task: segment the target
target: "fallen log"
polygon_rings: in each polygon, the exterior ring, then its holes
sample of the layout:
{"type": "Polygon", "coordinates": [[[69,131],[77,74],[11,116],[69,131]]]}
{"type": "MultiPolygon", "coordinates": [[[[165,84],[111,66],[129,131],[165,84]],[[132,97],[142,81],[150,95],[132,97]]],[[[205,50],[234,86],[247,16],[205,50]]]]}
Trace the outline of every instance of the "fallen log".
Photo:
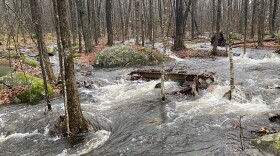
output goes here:
{"type": "MultiPolygon", "coordinates": [[[[263,43],[264,42],[276,41],[276,39],[274,38],[269,38],[267,39],[263,39],[263,43]]],[[[244,41],[240,41],[242,42],[238,42],[231,44],[233,45],[237,45],[244,44],[244,41]]],[[[248,44],[249,43],[256,43],[259,41],[255,40],[253,41],[249,41],[245,42],[248,44]]]]}
{"type": "MultiPolygon", "coordinates": [[[[166,72],[165,75],[165,80],[170,80],[178,82],[184,88],[179,91],[176,91],[170,94],[175,95],[180,94],[191,95],[196,97],[199,96],[198,91],[200,89],[207,89],[210,84],[210,83],[214,82],[214,78],[213,75],[207,74],[188,74],[185,72],[166,72]]],[[[128,75],[131,75],[131,80],[136,80],[140,79],[149,80],[153,80],[160,79],[161,77],[161,72],[158,70],[152,69],[148,69],[150,70],[139,70],[133,71],[128,75]]],[[[160,88],[160,83],[155,86],[155,88],[160,88]]]]}
{"type": "MultiPolygon", "coordinates": [[[[204,81],[209,80],[212,82],[214,82],[214,78],[212,75],[208,74],[187,74],[183,72],[166,72],[165,75],[165,80],[169,80],[182,82],[182,83],[186,81],[193,81],[197,76],[198,80],[200,80],[204,81]]],[[[161,77],[161,72],[158,70],[150,69],[152,70],[139,70],[133,71],[128,75],[130,75],[133,77],[130,79],[134,79],[133,76],[135,76],[140,77],[144,79],[148,79],[153,80],[162,78],[161,77]]]]}

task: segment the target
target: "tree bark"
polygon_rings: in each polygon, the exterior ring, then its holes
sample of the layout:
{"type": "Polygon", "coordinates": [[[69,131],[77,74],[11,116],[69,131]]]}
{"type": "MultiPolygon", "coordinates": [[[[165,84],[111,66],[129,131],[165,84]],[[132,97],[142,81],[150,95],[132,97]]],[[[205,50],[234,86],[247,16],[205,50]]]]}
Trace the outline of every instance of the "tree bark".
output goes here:
{"type": "Polygon", "coordinates": [[[234,66],[233,61],[232,44],[232,37],[231,39],[232,31],[232,0],[228,0],[228,24],[229,34],[228,38],[229,48],[229,54],[230,70],[230,87],[229,96],[229,100],[233,99],[232,98],[233,91],[235,87],[234,84],[234,66]]]}
{"type": "Polygon", "coordinates": [[[67,109],[69,117],[69,122],[70,136],[75,136],[76,134],[84,132],[88,130],[87,122],[83,116],[81,109],[78,91],[76,85],[76,81],[73,56],[74,53],[72,49],[70,37],[70,28],[68,20],[68,8],[67,1],[65,0],[58,0],[57,3],[58,12],[59,18],[60,27],[61,39],[61,43],[62,43],[65,61],[64,63],[65,65],[65,81],[66,85],[67,103],[67,109]]]}
{"type": "Polygon", "coordinates": [[[248,17],[248,9],[249,1],[245,0],[244,5],[244,48],[243,57],[246,53],[246,49],[247,35],[247,29],[248,25],[247,27],[248,20],[247,17],[248,19],[247,15],[248,17]]]}
{"type": "Polygon", "coordinates": [[[44,41],[42,29],[42,24],[41,9],[40,5],[39,5],[37,0],[30,0],[31,13],[32,17],[33,20],[35,25],[34,26],[36,34],[37,43],[37,47],[39,52],[40,64],[43,77],[44,84],[45,94],[48,110],[51,110],[50,98],[49,97],[48,86],[47,82],[46,75],[45,67],[46,63],[44,63],[43,58],[43,53],[48,53],[44,50],[46,50],[44,47],[44,41]]]}
{"type": "Polygon", "coordinates": [[[80,25],[80,29],[82,29],[82,32],[85,45],[85,52],[91,52],[93,51],[92,46],[92,37],[91,33],[92,35],[89,25],[89,18],[90,18],[87,12],[86,13],[86,9],[85,4],[82,3],[85,1],[80,0],[76,0],[76,2],[79,18],[80,25]]]}
{"type": "Polygon", "coordinates": [[[120,15],[121,21],[121,25],[122,39],[122,43],[124,43],[125,38],[125,34],[124,33],[125,29],[123,15],[123,9],[122,5],[121,0],[118,0],[120,15]]]}
{"type": "Polygon", "coordinates": [[[135,36],[136,40],[135,44],[138,45],[139,45],[140,28],[140,7],[139,0],[136,0],[135,5],[135,14],[136,24],[135,22],[136,26],[135,24],[136,30],[135,34],[136,34],[135,36]]]}
{"type": "Polygon", "coordinates": [[[258,0],[258,12],[259,16],[258,23],[258,46],[263,46],[264,28],[264,8],[265,10],[264,4],[265,6],[264,0],[258,0]]]}
{"type": "Polygon", "coordinates": [[[129,37],[129,25],[131,13],[132,1],[133,0],[129,0],[128,9],[128,10],[126,18],[125,31],[125,36],[127,40],[129,37]]]}
{"type": "Polygon", "coordinates": [[[252,4],[253,2],[252,6],[253,4],[252,13],[251,28],[251,33],[250,34],[251,38],[254,38],[255,32],[256,18],[257,17],[256,14],[257,4],[257,0],[253,0],[252,4]]]}
{"type": "Polygon", "coordinates": [[[216,32],[214,44],[212,51],[211,50],[212,55],[217,55],[218,38],[220,32],[220,28],[221,12],[221,0],[218,0],[217,8],[217,12],[216,27],[216,32]]]}
{"type": "Polygon", "coordinates": [[[176,14],[175,12],[176,20],[176,30],[175,34],[174,41],[173,49],[176,50],[180,50],[185,48],[184,41],[184,21],[182,20],[184,16],[183,15],[183,0],[176,0],[176,14]]]}
{"type": "Polygon", "coordinates": [[[108,40],[107,44],[108,46],[112,46],[113,44],[113,35],[112,20],[112,4],[111,0],[106,0],[106,18],[107,32],[108,40]]]}
{"type": "Polygon", "coordinates": [[[216,19],[216,0],[212,0],[212,30],[211,28],[212,32],[212,37],[215,33],[215,29],[216,19]]]}
{"type": "Polygon", "coordinates": [[[272,33],[273,36],[276,31],[276,20],[277,14],[278,4],[279,6],[278,0],[274,0],[274,3],[272,15],[272,19],[271,23],[272,31],[273,35],[272,33]]]}

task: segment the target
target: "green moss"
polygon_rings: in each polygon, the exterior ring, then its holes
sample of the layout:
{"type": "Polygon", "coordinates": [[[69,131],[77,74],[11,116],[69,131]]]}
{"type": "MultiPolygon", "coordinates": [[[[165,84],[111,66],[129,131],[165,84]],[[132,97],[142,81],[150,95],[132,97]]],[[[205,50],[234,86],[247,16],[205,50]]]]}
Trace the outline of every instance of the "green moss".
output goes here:
{"type": "Polygon", "coordinates": [[[21,60],[25,63],[31,66],[36,67],[39,65],[38,62],[26,56],[24,56],[20,58],[22,59],[21,60]]]}
{"type": "MultiPolygon", "coordinates": [[[[13,82],[12,82],[10,77],[8,76],[2,77],[2,81],[3,79],[7,85],[8,84],[12,86],[17,86],[26,85],[29,87],[24,91],[22,92],[16,97],[20,99],[22,103],[34,103],[39,101],[43,99],[44,95],[44,84],[42,79],[37,77],[34,77],[28,74],[26,74],[26,78],[25,79],[24,73],[20,72],[18,73],[14,73],[13,76],[13,82]]],[[[50,93],[51,97],[54,93],[54,92],[51,86],[48,84],[49,95],[50,93]]]]}
{"type": "Polygon", "coordinates": [[[280,133],[277,133],[273,134],[265,135],[253,141],[253,145],[254,144],[260,148],[268,152],[271,152],[277,155],[279,155],[280,153],[280,133]]]}

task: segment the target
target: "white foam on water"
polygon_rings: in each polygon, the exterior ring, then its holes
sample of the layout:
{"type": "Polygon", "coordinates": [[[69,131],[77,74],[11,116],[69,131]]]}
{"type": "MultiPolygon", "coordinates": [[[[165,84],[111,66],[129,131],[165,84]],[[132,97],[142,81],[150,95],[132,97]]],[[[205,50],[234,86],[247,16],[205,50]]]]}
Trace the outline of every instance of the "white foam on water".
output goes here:
{"type": "Polygon", "coordinates": [[[265,103],[261,96],[261,95],[253,97],[251,101],[248,101],[244,103],[240,103],[240,101],[238,100],[234,100],[234,99],[230,101],[223,97],[224,94],[229,90],[229,86],[219,86],[219,85],[212,91],[214,92],[208,92],[200,98],[194,101],[184,100],[186,101],[177,102],[176,105],[176,109],[179,113],[180,114],[184,116],[190,117],[190,118],[197,115],[210,114],[226,114],[231,113],[244,114],[255,114],[262,113],[266,112],[270,110],[269,106],[265,103]]]}
{"type": "MultiPolygon", "coordinates": [[[[132,101],[136,99],[139,99],[147,97],[159,97],[160,91],[159,89],[155,89],[156,84],[160,82],[160,80],[154,80],[156,81],[143,82],[145,81],[139,82],[135,81],[130,84],[129,83],[123,84],[118,84],[101,87],[98,95],[93,94],[94,97],[96,97],[98,102],[92,107],[95,107],[99,110],[107,110],[113,107],[114,106],[119,106],[127,102],[132,101]]],[[[167,81],[166,83],[165,81],[165,86],[166,90],[174,88],[176,86],[178,86],[176,82],[167,81]]]]}
{"type": "Polygon", "coordinates": [[[30,133],[14,133],[10,135],[7,136],[2,133],[1,132],[0,139],[0,144],[4,142],[9,139],[14,138],[23,138],[28,136],[39,135],[41,134],[36,130],[30,133]]]}
{"type": "Polygon", "coordinates": [[[95,149],[96,148],[104,144],[108,139],[111,133],[112,132],[109,132],[104,130],[100,130],[94,133],[94,138],[93,138],[86,143],[86,144],[81,147],[75,150],[78,150],[72,154],[71,150],[74,150],[72,149],[65,149],[59,154],[56,156],[71,156],[84,155],[89,153],[95,149]]]}

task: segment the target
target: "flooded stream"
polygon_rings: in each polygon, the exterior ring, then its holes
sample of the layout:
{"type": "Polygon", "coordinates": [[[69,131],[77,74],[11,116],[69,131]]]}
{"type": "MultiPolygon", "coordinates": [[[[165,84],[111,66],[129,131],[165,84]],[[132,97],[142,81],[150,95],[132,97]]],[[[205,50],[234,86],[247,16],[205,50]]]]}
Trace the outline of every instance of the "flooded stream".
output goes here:
{"type": "MultiPolygon", "coordinates": [[[[211,90],[201,90],[198,98],[183,96],[166,95],[166,101],[162,102],[159,97],[160,91],[154,87],[160,80],[148,81],[130,81],[128,74],[135,68],[97,69],[93,67],[77,66],[77,77],[79,81],[92,80],[94,85],[92,89],[79,88],[83,112],[88,120],[99,130],[79,137],[71,143],[64,138],[56,136],[50,136],[48,132],[54,121],[64,113],[62,99],[59,98],[52,100],[53,110],[50,114],[44,116],[45,106],[44,102],[35,106],[23,105],[11,105],[0,108],[0,155],[20,155],[31,156],[36,155],[63,156],[70,155],[123,156],[141,155],[146,156],[186,156],[249,155],[255,156],[268,155],[251,144],[251,140],[258,137],[250,132],[258,129],[262,126],[274,128],[280,128],[278,124],[269,122],[266,114],[273,110],[279,110],[280,106],[279,90],[280,78],[280,57],[271,50],[264,50],[248,49],[248,54],[243,57],[234,56],[236,90],[232,102],[222,97],[229,89],[229,63],[228,58],[222,57],[208,59],[196,58],[179,59],[174,54],[169,53],[176,60],[167,63],[167,67],[173,67],[176,62],[174,70],[182,70],[192,73],[214,73],[216,85],[212,85],[211,90]],[[242,120],[245,150],[242,152],[240,141],[240,129],[232,126],[239,123],[240,116],[244,116],[242,120]],[[93,75],[86,77],[82,76],[81,72],[91,70],[93,75]]],[[[166,81],[166,93],[178,90],[179,86],[176,82],[166,81]]],[[[195,44],[191,48],[209,48],[210,44],[195,44]]],[[[240,55],[242,50],[234,47],[234,53],[240,55]]],[[[156,43],[156,47],[160,50],[162,45],[156,43]]],[[[161,68],[157,67],[142,67],[145,68],[161,68]]]]}

